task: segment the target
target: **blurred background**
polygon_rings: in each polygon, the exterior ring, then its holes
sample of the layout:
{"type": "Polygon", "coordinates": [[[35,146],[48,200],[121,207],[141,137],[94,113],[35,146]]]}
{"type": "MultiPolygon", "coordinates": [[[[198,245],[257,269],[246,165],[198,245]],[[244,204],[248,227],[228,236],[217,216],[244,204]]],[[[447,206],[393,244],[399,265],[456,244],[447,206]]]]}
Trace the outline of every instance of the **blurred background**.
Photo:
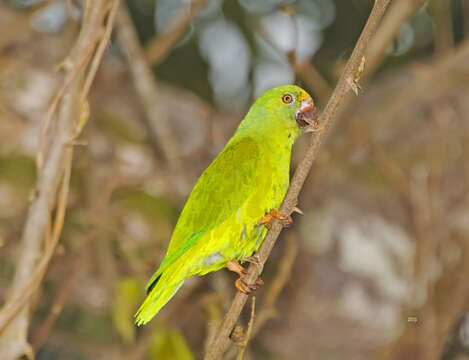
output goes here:
{"type": "MultiPolygon", "coordinates": [[[[374,3],[370,0],[124,0],[89,97],[90,117],[75,149],[66,216],[62,234],[40,290],[34,295],[28,338],[38,359],[201,359],[207,342],[234,297],[234,275],[225,270],[200,278],[191,278],[171,301],[148,326],[136,329],[132,316],[145,295],[144,285],[160,263],[179,213],[197,177],[222,148],[253,101],[260,93],[276,85],[296,83],[309,91],[320,109],[324,107],[374,3]]],[[[469,0],[393,0],[367,52],[360,97],[350,93],[301,193],[299,206],[305,215],[294,215],[294,225],[282,233],[263,273],[266,285],[256,292],[254,326],[244,359],[469,359],[469,260],[469,100],[469,0]]],[[[76,40],[82,15],[81,0],[4,0],[0,2],[0,300],[5,303],[21,251],[19,244],[37,175],[35,159],[40,147],[43,120],[64,79],[60,68],[76,40]]],[[[297,165],[308,143],[306,136],[294,147],[293,169],[297,165]]],[[[250,315],[250,300],[240,320],[245,332],[250,315]]],[[[225,358],[236,359],[239,345],[231,346],[225,358]]]]}

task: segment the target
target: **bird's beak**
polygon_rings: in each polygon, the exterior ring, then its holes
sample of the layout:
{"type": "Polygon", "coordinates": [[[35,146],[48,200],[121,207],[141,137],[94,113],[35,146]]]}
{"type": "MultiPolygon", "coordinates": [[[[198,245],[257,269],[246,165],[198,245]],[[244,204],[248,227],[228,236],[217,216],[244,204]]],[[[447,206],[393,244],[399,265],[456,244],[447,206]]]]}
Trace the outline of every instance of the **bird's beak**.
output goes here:
{"type": "Polygon", "coordinates": [[[300,107],[296,114],[296,120],[299,126],[306,132],[312,132],[318,129],[319,125],[316,114],[317,112],[312,99],[308,95],[308,97],[302,100],[300,104],[300,107]]]}

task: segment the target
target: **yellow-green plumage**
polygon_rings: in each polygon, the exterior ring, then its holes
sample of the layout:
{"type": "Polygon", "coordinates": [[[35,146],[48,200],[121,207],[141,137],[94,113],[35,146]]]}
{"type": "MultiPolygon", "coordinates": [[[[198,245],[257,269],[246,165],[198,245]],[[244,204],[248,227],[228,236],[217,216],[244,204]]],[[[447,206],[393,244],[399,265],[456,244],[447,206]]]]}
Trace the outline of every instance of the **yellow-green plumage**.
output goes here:
{"type": "Polygon", "coordinates": [[[311,97],[298,86],[289,85],[271,89],[257,99],[233,136],[222,151],[199,178],[190,195],[175,228],[165,257],[160,266],[147,285],[148,295],[136,314],[137,325],[146,324],[169,300],[187,278],[193,275],[202,275],[223,268],[228,260],[239,260],[251,256],[259,247],[266,233],[266,227],[256,224],[268,212],[279,207],[288,188],[291,151],[293,144],[302,131],[295,119],[301,100],[311,97]],[[292,95],[293,101],[289,104],[285,103],[285,94],[292,95]]]}

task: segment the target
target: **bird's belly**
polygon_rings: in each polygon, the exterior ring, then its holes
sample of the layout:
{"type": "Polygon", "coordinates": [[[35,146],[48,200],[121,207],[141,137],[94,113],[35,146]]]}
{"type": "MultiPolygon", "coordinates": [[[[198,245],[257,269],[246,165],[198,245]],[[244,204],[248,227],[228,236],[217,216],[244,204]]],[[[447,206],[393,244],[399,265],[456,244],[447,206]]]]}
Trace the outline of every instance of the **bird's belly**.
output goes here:
{"type": "Polygon", "coordinates": [[[197,274],[202,275],[223,268],[228,260],[235,260],[237,261],[250,256],[258,249],[264,237],[267,230],[263,225],[256,225],[257,221],[248,223],[242,223],[234,218],[230,218],[219,226],[211,231],[207,235],[206,244],[205,248],[200,253],[204,255],[199,259],[197,269],[194,269],[197,274]],[[217,244],[215,247],[209,244],[217,244]]]}
{"type": "Polygon", "coordinates": [[[221,224],[207,233],[203,242],[200,254],[205,254],[197,261],[198,265],[193,273],[201,275],[218,270],[225,266],[226,262],[230,260],[239,260],[251,256],[254,252],[258,250],[268,230],[264,226],[257,223],[264,217],[266,213],[272,209],[278,209],[286,192],[288,184],[288,177],[285,184],[284,181],[276,183],[271,182],[264,187],[262,191],[254,192],[251,196],[238,211],[227,219],[221,224]]]}

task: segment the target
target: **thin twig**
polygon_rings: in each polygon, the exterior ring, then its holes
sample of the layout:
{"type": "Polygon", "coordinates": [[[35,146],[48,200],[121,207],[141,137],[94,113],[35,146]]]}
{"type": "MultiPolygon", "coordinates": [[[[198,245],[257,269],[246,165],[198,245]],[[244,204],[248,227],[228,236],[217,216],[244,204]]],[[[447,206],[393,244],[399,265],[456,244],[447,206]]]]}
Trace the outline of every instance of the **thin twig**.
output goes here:
{"type": "Polygon", "coordinates": [[[111,6],[106,24],[106,27],[101,40],[95,53],[90,65],[87,76],[84,83],[83,88],[81,95],[81,100],[84,101],[87,99],[90,90],[105,51],[108,45],[112,32],[114,25],[115,20],[119,6],[119,1],[113,1],[111,6]]]}
{"type": "Polygon", "coordinates": [[[253,328],[255,311],[256,297],[254,296],[252,297],[251,312],[250,319],[248,325],[247,331],[246,332],[245,337],[239,351],[237,358],[237,360],[243,360],[244,354],[247,348],[252,331],[253,328]]]}
{"type": "MultiPolygon", "coordinates": [[[[299,63],[294,50],[291,50],[286,56],[290,65],[298,77],[302,79],[318,99],[320,103],[326,103],[332,93],[332,89],[327,81],[311,62],[307,61],[299,63]]],[[[273,38],[269,35],[260,22],[258,26],[259,33],[263,40],[267,42],[271,46],[281,55],[284,55],[284,50],[277,45],[273,38]]],[[[295,35],[292,41],[297,41],[297,26],[295,24],[295,35]]],[[[294,49],[296,49],[295,45],[294,49]]]]}
{"type": "MultiPolygon", "coordinates": [[[[281,213],[290,214],[297,203],[298,195],[315,160],[327,132],[336,116],[336,111],[349,88],[349,81],[355,79],[367,45],[371,37],[375,32],[390,0],[376,0],[371,13],[352,54],[324,111],[321,115],[319,120],[323,130],[313,135],[311,143],[303,159],[296,170],[286,196],[280,208],[281,213]]],[[[206,360],[216,360],[222,357],[229,343],[229,335],[235,324],[247,300],[248,296],[240,292],[235,297],[220,327],[218,334],[205,357],[206,360]]],[[[258,252],[260,264],[250,264],[246,281],[250,284],[254,284],[258,277],[282,229],[281,223],[276,220],[267,234],[258,252]]]]}
{"type": "MultiPolygon", "coordinates": [[[[286,237],[286,249],[283,254],[278,270],[274,277],[274,278],[266,292],[265,299],[259,308],[261,308],[257,316],[257,320],[252,331],[251,338],[255,337],[266,323],[266,322],[275,317],[277,313],[275,305],[282,291],[288,282],[291,274],[298,249],[297,240],[297,235],[294,233],[289,233],[286,237]]],[[[226,359],[234,359],[236,356],[236,349],[233,345],[226,354],[226,359]]]]}
{"type": "Polygon", "coordinates": [[[309,62],[296,63],[293,68],[295,72],[305,83],[309,87],[313,93],[318,99],[321,104],[325,104],[329,98],[332,92],[332,89],[329,84],[326,80],[318,70],[312,63],[308,61],[309,62]]]}
{"type": "Polygon", "coordinates": [[[435,38],[434,43],[436,56],[441,56],[445,54],[454,50],[454,39],[452,18],[453,16],[452,9],[451,11],[452,6],[451,2],[444,0],[433,0],[431,6],[432,4],[432,16],[434,20],[435,26],[434,36],[435,38]]]}
{"type": "MultiPolygon", "coordinates": [[[[42,122],[39,149],[36,159],[37,168],[39,172],[44,164],[44,159],[46,151],[46,137],[53,117],[56,112],[61,100],[75,79],[89,59],[95,47],[95,41],[90,41],[86,50],[82,55],[80,60],[76,62],[72,69],[68,73],[61,87],[56,94],[53,99],[42,122]]],[[[63,61],[63,64],[68,63],[67,59],[63,61]]],[[[97,36],[96,32],[93,36],[97,36]]]]}
{"type": "Polygon", "coordinates": [[[194,17],[195,17],[202,11],[209,0],[194,0],[191,5],[190,10],[181,18],[176,19],[172,25],[170,25],[170,30],[163,34],[150,40],[145,49],[145,57],[148,62],[154,66],[155,66],[162,62],[168,55],[170,51],[185,32],[191,23],[194,17]]]}
{"type": "Polygon", "coordinates": [[[69,183],[71,170],[71,166],[67,166],[71,164],[73,151],[71,146],[67,151],[65,172],[59,197],[57,211],[53,229],[50,240],[45,252],[31,277],[28,282],[24,287],[24,291],[19,294],[18,297],[6,303],[0,314],[0,332],[4,330],[9,323],[18,313],[29,300],[32,295],[36,292],[40,285],[47,268],[47,266],[53,255],[56,246],[58,242],[63,225],[69,188],[69,183]]]}
{"type": "Polygon", "coordinates": [[[266,294],[262,307],[257,316],[256,324],[253,329],[253,336],[257,335],[266,322],[276,315],[275,305],[280,294],[290,278],[294,263],[297,254],[298,248],[296,235],[288,234],[286,241],[286,249],[279,266],[279,269],[266,294]]]}
{"type": "Polygon", "coordinates": [[[377,30],[375,35],[368,45],[365,55],[366,59],[366,65],[363,76],[363,80],[376,72],[377,69],[382,63],[387,53],[387,51],[402,27],[402,26],[415,12],[418,8],[424,4],[426,0],[395,0],[390,6],[384,17],[380,26],[377,30]]]}

